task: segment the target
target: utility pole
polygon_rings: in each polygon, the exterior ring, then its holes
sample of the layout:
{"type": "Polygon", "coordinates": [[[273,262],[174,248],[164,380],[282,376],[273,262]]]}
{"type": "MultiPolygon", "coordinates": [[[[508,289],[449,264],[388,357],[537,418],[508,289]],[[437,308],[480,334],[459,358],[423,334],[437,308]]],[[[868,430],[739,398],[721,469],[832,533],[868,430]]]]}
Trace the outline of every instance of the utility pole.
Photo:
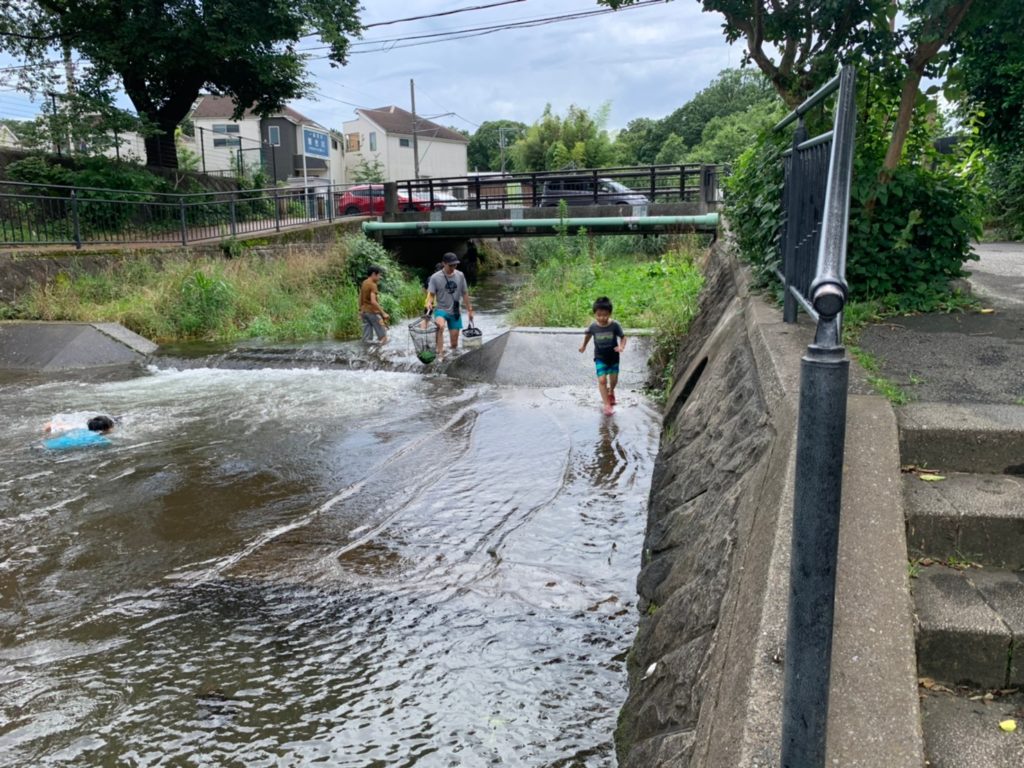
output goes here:
{"type": "Polygon", "coordinates": [[[419,180],[419,164],[418,141],[418,122],[416,114],[414,80],[410,78],[411,113],[412,111],[412,145],[414,157],[414,179],[419,180]]]}
{"type": "Polygon", "coordinates": [[[519,130],[517,128],[510,126],[499,126],[498,131],[501,162],[501,173],[505,174],[505,151],[506,145],[505,138],[506,132],[511,134],[519,130]]]}
{"type": "Polygon", "coordinates": [[[56,93],[51,91],[46,93],[51,99],[53,117],[51,119],[51,140],[54,142],[58,158],[62,157],[61,150],[61,144],[59,140],[57,128],[57,116],[56,93]]]}

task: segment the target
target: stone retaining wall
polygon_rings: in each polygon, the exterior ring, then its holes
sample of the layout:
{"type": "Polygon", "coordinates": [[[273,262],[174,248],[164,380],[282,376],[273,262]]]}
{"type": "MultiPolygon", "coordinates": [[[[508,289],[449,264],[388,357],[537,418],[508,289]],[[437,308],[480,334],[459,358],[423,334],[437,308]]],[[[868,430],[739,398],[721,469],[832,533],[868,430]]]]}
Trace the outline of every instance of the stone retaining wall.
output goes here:
{"type": "MultiPolygon", "coordinates": [[[[660,451],[653,475],[641,571],[638,578],[640,628],[628,659],[629,695],[620,713],[616,742],[620,768],[778,766],[799,370],[799,361],[813,333],[809,323],[783,325],[780,310],[747,291],[746,273],[737,266],[727,238],[712,247],[699,314],[678,353],[674,387],[667,404],[660,451]]],[[[851,373],[836,609],[829,725],[828,765],[919,768],[923,765],[899,475],[895,419],[888,402],[872,394],[855,366],[851,373]]]]}

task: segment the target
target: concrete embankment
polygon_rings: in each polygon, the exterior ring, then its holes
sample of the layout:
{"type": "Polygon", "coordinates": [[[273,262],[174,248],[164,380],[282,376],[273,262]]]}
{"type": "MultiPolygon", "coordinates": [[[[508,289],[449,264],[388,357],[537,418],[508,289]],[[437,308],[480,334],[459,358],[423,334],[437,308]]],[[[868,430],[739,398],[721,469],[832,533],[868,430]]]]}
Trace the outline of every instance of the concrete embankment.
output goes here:
{"type": "MultiPolygon", "coordinates": [[[[629,696],[622,710],[615,741],[623,768],[778,766],[800,359],[813,334],[810,324],[784,325],[779,310],[748,291],[746,274],[735,263],[726,240],[711,251],[700,313],[678,353],[674,389],[666,406],[661,447],[652,482],[642,569],[638,579],[640,626],[629,660],[629,696]]],[[[887,401],[870,393],[861,371],[851,370],[832,670],[827,764],[866,768],[923,766],[895,416],[887,401]]]]}
{"type": "Polygon", "coordinates": [[[157,349],[157,345],[116,323],[26,322],[0,322],[0,370],[51,373],[73,370],[142,363],[157,349]]]}

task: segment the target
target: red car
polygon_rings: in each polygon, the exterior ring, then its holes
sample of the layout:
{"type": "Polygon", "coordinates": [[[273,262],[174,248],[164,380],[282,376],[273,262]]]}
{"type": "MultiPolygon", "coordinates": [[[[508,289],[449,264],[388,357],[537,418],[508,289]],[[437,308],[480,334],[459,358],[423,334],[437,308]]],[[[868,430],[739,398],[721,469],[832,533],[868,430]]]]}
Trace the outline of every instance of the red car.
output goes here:
{"type": "MultiPolygon", "coordinates": [[[[338,214],[343,215],[376,215],[384,213],[384,186],[377,184],[366,184],[350,187],[338,200],[338,214]]],[[[411,202],[406,192],[400,190],[398,194],[398,206],[400,211],[431,211],[431,205],[428,197],[413,196],[411,202]]],[[[434,201],[433,210],[445,210],[444,204],[434,201]]]]}

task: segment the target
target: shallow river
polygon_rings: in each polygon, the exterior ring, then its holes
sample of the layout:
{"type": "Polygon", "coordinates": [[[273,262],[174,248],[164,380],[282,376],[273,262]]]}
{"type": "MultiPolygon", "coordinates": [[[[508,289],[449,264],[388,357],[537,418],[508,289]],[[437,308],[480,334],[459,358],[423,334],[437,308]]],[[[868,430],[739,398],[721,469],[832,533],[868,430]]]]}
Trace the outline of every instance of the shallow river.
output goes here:
{"type": "Polygon", "coordinates": [[[0,480],[0,766],[614,766],[611,736],[625,692],[625,657],[636,626],[634,590],[658,427],[656,412],[639,393],[623,392],[616,417],[601,417],[595,388],[504,389],[411,372],[297,368],[227,369],[206,366],[212,360],[161,363],[131,377],[64,380],[12,379],[0,382],[0,412],[6,433],[0,480]],[[110,447],[58,453],[40,448],[40,427],[53,413],[95,410],[121,416],[110,447]]]}

